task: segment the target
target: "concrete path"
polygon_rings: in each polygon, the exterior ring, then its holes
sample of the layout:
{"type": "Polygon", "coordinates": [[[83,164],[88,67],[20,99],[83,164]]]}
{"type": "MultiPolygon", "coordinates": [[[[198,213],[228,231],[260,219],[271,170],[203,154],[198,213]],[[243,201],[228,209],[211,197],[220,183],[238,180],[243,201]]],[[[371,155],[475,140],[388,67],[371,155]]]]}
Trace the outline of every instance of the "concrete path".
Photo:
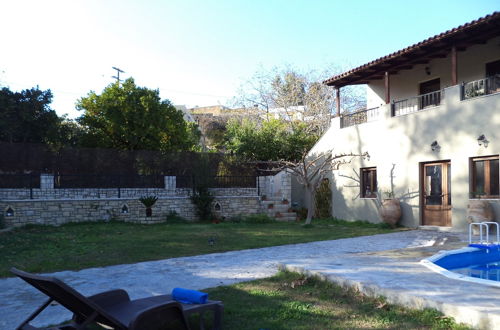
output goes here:
{"type": "MultiPolygon", "coordinates": [[[[388,234],[247,250],[170,259],[126,265],[121,265],[75,271],[64,271],[51,274],[68,283],[84,295],[88,295],[115,288],[123,288],[128,291],[132,299],[168,293],[175,287],[186,287],[197,289],[219,286],[271,276],[282,266],[322,275],[333,281],[352,284],[369,293],[382,294],[398,302],[422,307],[428,305],[451,312],[454,308],[461,313],[477,301],[494,314],[494,318],[488,317],[487,321],[500,320],[500,290],[469,283],[448,279],[433,273],[417,263],[422,258],[422,253],[403,253],[418,248],[430,249],[423,254],[433,254],[437,246],[453,237],[452,241],[460,240],[453,234],[430,231],[415,230],[388,234]],[[463,297],[466,293],[471,296],[458,305],[452,303],[452,299],[463,297]]],[[[12,329],[44,301],[45,297],[30,286],[16,278],[0,279],[0,329],[12,329]]],[[[58,306],[52,306],[39,316],[35,325],[44,326],[69,319],[71,315],[58,306]]]]}

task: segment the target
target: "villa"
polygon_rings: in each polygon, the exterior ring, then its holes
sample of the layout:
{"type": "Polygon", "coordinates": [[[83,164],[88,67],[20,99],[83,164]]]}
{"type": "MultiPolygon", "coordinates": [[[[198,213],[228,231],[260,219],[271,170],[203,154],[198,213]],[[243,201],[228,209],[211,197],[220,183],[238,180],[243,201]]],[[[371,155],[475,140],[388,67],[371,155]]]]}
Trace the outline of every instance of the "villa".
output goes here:
{"type": "Polygon", "coordinates": [[[324,84],[335,87],[338,101],[343,86],[367,84],[367,109],[353,113],[341,113],[341,103],[337,102],[337,117],[333,118],[330,128],[311,151],[312,154],[333,150],[333,154],[370,152],[370,159],[354,158],[351,163],[330,174],[333,198],[333,216],[344,219],[356,219],[379,222],[378,206],[383,198],[391,195],[400,200],[402,213],[400,224],[411,227],[432,226],[462,231],[467,225],[467,209],[471,200],[484,199],[491,204],[496,214],[496,220],[500,219],[499,166],[500,140],[500,11],[440,34],[326,80],[324,84]]]}

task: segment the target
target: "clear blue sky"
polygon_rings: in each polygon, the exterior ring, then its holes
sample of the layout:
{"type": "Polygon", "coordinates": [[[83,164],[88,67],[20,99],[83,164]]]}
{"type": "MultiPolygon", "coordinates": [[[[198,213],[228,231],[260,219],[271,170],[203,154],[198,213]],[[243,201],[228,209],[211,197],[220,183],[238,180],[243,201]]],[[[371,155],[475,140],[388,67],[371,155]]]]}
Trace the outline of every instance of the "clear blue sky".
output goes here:
{"type": "Polygon", "coordinates": [[[75,101],[92,90],[99,92],[112,81],[113,65],[125,70],[124,78],[133,76],[139,85],[160,90],[162,98],[169,98],[174,104],[199,105],[225,104],[234,96],[239,85],[261,67],[268,69],[287,64],[303,70],[323,70],[333,63],[348,68],[359,65],[500,9],[500,0],[379,1],[329,0],[320,1],[226,0],[60,0],[3,0],[0,4],[0,26],[2,46],[0,50],[0,85],[18,90],[39,85],[41,89],[51,89],[54,94],[53,108],[60,114],[68,113],[71,118],[80,115],[74,108],[75,101]]]}

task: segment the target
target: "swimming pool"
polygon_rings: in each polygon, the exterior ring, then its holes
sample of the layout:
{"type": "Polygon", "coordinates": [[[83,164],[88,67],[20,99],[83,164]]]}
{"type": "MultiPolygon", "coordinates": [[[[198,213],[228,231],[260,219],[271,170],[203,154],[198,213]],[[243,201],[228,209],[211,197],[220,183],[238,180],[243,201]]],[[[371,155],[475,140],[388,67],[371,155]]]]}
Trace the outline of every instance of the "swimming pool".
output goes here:
{"type": "Polygon", "coordinates": [[[493,286],[500,287],[500,247],[497,245],[486,248],[467,247],[457,250],[447,251],[443,251],[429,258],[422,260],[421,263],[430,269],[450,278],[489,285],[493,286]]]}

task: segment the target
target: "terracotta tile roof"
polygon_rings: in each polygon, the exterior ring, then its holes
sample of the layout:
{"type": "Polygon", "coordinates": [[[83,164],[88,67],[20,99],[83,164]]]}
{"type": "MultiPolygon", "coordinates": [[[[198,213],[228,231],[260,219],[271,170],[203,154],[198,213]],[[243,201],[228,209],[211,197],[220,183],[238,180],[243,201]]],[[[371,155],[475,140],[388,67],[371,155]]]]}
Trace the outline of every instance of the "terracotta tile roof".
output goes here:
{"type": "MultiPolygon", "coordinates": [[[[467,47],[471,45],[500,35],[500,12],[495,12],[486,16],[441,33],[405,48],[335,76],[323,81],[323,83],[332,86],[340,87],[352,84],[366,83],[365,79],[370,76],[371,80],[380,79],[376,73],[382,70],[381,65],[384,65],[383,71],[392,70],[387,66],[400,59],[396,64],[401,65],[401,59],[406,60],[410,59],[407,64],[412,65],[418,57],[423,57],[416,52],[429,49],[433,52],[447,48],[448,50],[453,44],[457,43],[459,47],[467,47]]],[[[441,52],[438,56],[424,56],[423,59],[429,59],[437,57],[444,57],[441,52]]]]}

